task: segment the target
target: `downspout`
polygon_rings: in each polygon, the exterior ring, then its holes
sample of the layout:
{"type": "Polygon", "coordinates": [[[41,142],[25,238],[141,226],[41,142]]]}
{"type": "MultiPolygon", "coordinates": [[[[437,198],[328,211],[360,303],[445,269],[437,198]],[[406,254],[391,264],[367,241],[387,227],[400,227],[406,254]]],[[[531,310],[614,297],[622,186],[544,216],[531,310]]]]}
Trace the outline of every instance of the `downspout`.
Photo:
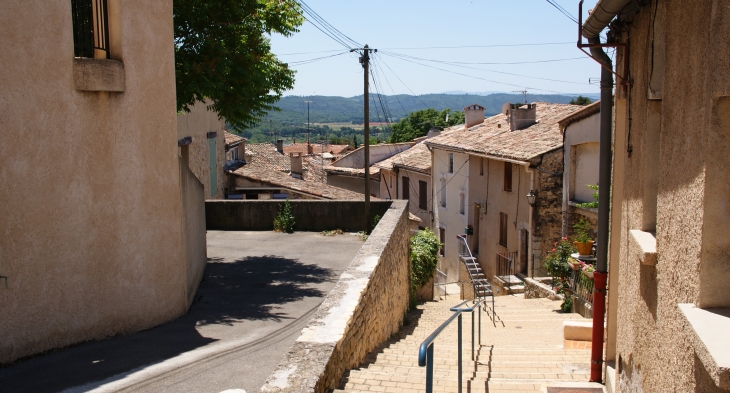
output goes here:
{"type": "MultiPolygon", "coordinates": [[[[609,227],[609,219],[611,180],[612,151],[611,146],[612,138],[613,92],[613,63],[601,47],[591,47],[590,52],[595,59],[602,63],[600,84],[601,90],[600,118],[599,183],[600,188],[598,206],[597,260],[594,275],[594,299],[590,382],[602,382],[605,306],[606,292],[609,227]]],[[[589,44],[601,44],[598,36],[588,38],[589,44]]]]}

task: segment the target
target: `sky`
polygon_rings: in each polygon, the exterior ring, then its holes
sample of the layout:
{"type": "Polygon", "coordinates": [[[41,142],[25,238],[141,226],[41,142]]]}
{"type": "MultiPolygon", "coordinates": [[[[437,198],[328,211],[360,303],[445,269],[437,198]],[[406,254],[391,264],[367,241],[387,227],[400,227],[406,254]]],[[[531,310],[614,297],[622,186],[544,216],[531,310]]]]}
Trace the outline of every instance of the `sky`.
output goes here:
{"type": "MultiPolygon", "coordinates": [[[[356,42],[379,50],[373,56],[373,69],[381,94],[424,94],[460,91],[469,93],[527,91],[534,94],[560,94],[599,93],[600,66],[576,47],[578,26],[546,0],[497,1],[491,0],[305,0],[305,4],[332,26],[356,42]]],[[[307,20],[291,38],[274,33],[271,38],[272,52],[297,71],[295,87],[284,94],[302,96],[316,95],[349,97],[363,94],[363,70],[355,53],[320,31],[307,20]],[[295,63],[325,57],[311,62],[295,63]]],[[[578,0],[551,0],[577,18],[578,0]]],[[[595,0],[587,0],[584,6],[584,21],[588,10],[595,5],[595,0]]],[[[349,47],[356,46],[345,40],[349,47]]]]}

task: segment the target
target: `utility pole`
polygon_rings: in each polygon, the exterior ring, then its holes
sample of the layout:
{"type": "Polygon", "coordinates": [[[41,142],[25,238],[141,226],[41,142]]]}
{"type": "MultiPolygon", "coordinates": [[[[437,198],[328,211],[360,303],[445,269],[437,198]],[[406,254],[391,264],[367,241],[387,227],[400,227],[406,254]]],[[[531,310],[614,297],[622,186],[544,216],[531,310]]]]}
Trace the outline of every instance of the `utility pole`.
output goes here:
{"type": "Polygon", "coordinates": [[[311,144],[310,143],[310,103],[313,101],[308,100],[304,102],[308,103],[307,104],[308,121],[307,124],[307,145],[311,144]]]}
{"type": "Polygon", "coordinates": [[[370,163],[369,150],[369,67],[370,53],[377,52],[377,49],[371,49],[366,45],[362,48],[351,49],[350,52],[356,51],[361,55],[360,62],[363,66],[364,72],[364,159],[365,181],[365,217],[366,223],[365,227],[368,234],[371,232],[370,207],[370,174],[369,167],[370,163]]]}

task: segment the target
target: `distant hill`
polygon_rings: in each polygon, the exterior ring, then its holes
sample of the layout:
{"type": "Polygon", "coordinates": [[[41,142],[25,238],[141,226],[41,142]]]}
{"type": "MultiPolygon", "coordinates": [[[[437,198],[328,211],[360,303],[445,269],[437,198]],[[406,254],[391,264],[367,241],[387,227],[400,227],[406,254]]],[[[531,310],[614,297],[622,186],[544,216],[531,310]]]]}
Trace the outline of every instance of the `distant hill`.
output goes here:
{"type": "MultiPolygon", "coordinates": [[[[265,119],[262,126],[270,120],[280,124],[303,124],[307,122],[307,109],[306,100],[314,101],[310,104],[310,121],[320,123],[344,122],[363,123],[363,95],[352,97],[322,96],[285,96],[276,105],[281,111],[272,111],[265,119]]],[[[524,98],[521,94],[498,93],[489,95],[465,94],[430,94],[417,96],[407,95],[383,95],[382,100],[390,112],[391,121],[396,121],[404,117],[410,112],[423,109],[433,108],[439,111],[446,109],[461,111],[465,107],[472,104],[478,104],[486,108],[485,115],[489,116],[499,113],[503,104],[507,102],[523,102],[524,98]]],[[[567,103],[575,97],[562,95],[541,95],[527,94],[527,102],[567,103]]],[[[376,106],[371,99],[370,106],[370,120],[375,122],[380,121],[385,121],[377,95],[375,98],[376,106]]]]}

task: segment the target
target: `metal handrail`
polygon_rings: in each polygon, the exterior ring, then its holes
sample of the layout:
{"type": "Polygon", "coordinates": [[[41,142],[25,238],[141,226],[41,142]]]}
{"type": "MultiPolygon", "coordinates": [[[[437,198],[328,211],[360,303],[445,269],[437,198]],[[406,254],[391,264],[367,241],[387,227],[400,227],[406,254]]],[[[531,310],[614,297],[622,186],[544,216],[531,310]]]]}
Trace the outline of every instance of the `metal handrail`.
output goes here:
{"type": "Polygon", "coordinates": [[[439,335],[453,320],[458,318],[458,392],[462,392],[462,313],[468,312],[472,314],[472,329],[471,352],[472,360],[475,360],[474,349],[474,341],[475,324],[473,312],[475,309],[479,309],[478,316],[479,325],[478,334],[478,341],[481,346],[481,310],[486,299],[479,299],[471,307],[461,308],[461,306],[473,300],[467,300],[449,309],[455,313],[443,323],[430,335],[423,341],[419,347],[418,360],[419,367],[426,367],[426,393],[432,393],[433,389],[433,371],[434,341],[439,335]]]}

